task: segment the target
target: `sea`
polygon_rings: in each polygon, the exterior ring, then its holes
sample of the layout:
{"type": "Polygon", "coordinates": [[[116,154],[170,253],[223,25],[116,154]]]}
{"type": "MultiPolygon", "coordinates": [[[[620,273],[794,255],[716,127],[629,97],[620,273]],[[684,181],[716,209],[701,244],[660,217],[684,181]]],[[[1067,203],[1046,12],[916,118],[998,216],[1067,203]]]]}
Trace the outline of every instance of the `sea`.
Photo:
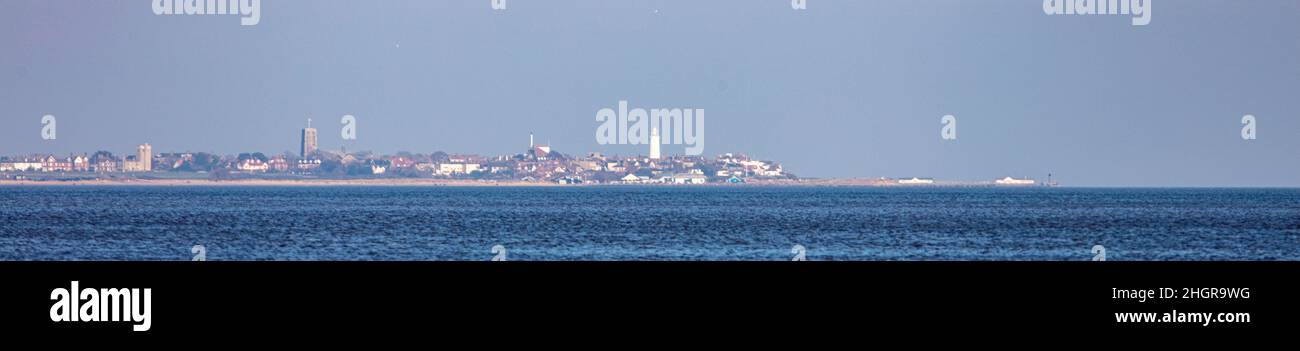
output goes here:
{"type": "Polygon", "coordinates": [[[0,260],[80,261],[85,260],[161,260],[416,261],[439,260],[470,261],[702,260],[711,261],[1040,260],[1063,261],[1300,260],[1300,189],[1104,188],[1010,188],[747,186],[575,186],[571,187],[305,186],[13,186],[0,186],[0,260]]]}

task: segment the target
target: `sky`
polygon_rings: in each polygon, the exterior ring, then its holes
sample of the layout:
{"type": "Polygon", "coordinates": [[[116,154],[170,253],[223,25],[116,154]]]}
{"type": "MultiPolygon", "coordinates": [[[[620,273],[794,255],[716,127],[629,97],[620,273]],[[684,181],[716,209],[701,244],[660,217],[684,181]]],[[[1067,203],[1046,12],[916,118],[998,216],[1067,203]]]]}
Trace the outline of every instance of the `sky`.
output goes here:
{"type": "MultiPolygon", "coordinates": [[[[243,27],[237,15],[155,15],[150,0],[7,0],[0,7],[0,154],[131,152],[138,143],[151,143],[155,152],[279,153],[298,150],[300,130],[312,117],[323,149],[379,152],[514,154],[527,148],[529,132],[561,153],[647,154],[645,145],[601,145],[596,142],[596,112],[626,99],[630,107],[705,109],[704,154],[739,153],[782,163],[786,171],[805,177],[927,177],[956,180],[988,180],[1009,176],[1053,179],[1075,186],[1300,186],[1300,0],[1153,0],[1149,25],[1132,26],[1131,15],[1046,15],[1041,0],[962,1],[958,0],[807,0],[807,9],[795,10],[789,0],[507,0],[505,10],[493,10],[490,0],[262,0],[259,24],[243,27]],[[356,140],[344,140],[340,134],[342,115],[356,116],[356,140]],[[1255,115],[1257,140],[1242,140],[1242,115],[1255,115]],[[56,116],[57,138],[43,141],[41,117],[56,116]],[[943,115],[956,117],[956,141],[941,138],[943,115]]],[[[683,145],[664,145],[664,154],[683,154],[683,145]]]]}

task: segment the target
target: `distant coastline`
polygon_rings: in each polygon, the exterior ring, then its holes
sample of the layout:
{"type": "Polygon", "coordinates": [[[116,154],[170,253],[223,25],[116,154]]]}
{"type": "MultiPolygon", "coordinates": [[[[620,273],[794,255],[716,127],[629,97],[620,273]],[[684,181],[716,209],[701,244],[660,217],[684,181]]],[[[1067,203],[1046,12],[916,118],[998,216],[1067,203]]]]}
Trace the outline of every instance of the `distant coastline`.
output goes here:
{"type": "Polygon", "coordinates": [[[601,183],[561,184],[553,182],[510,180],[437,179],[419,178],[349,179],[206,179],[193,178],[171,179],[121,178],[104,178],[98,179],[48,180],[0,180],[0,186],[201,186],[436,186],[459,187],[507,186],[512,187],[580,187],[623,186],[664,187],[742,187],[765,186],[865,186],[888,187],[989,187],[998,186],[990,182],[966,182],[952,181],[921,185],[899,184],[895,179],[865,178],[819,178],[756,180],[738,184],[718,183],[686,184],[640,183],[601,183]]]}
{"type": "Polygon", "coordinates": [[[796,185],[831,185],[844,182],[810,181],[776,181],[741,184],[623,184],[614,183],[608,184],[589,183],[585,184],[560,184],[552,182],[505,180],[430,179],[240,179],[224,180],[202,179],[147,179],[124,178],[120,179],[54,180],[0,180],[0,186],[183,186],[437,186],[460,187],[504,186],[517,187],[580,187],[601,186],[692,187],[727,186],[796,185]]]}

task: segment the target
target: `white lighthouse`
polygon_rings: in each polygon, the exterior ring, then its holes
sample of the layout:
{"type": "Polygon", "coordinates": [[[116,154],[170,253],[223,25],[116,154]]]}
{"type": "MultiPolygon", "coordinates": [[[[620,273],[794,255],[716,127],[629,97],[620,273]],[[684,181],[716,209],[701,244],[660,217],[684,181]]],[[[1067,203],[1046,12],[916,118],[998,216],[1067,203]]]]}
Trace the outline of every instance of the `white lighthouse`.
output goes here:
{"type": "Polygon", "coordinates": [[[657,127],[653,127],[651,131],[650,138],[650,144],[649,159],[660,159],[660,136],[657,127]]]}

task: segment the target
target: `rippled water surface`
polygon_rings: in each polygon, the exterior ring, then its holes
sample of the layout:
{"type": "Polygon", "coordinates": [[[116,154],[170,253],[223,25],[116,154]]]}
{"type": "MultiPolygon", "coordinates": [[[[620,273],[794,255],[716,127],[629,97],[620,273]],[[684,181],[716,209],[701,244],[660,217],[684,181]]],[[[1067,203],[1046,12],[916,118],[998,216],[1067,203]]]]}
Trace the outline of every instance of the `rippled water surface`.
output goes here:
{"type": "Polygon", "coordinates": [[[806,247],[808,260],[1090,260],[1093,245],[1104,245],[1109,260],[1300,260],[1300,189],[857,188],[771,187],[265,187],[0,186],[0,260],[190,260],[196,243],[207,248],[207,260],[489,260],[492,245],[505,246],[508,260],[790,260],[795,244],[806,247]]]}

